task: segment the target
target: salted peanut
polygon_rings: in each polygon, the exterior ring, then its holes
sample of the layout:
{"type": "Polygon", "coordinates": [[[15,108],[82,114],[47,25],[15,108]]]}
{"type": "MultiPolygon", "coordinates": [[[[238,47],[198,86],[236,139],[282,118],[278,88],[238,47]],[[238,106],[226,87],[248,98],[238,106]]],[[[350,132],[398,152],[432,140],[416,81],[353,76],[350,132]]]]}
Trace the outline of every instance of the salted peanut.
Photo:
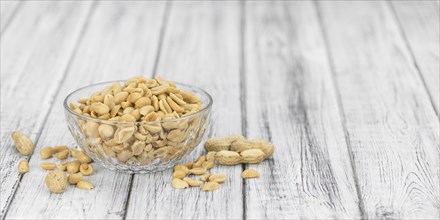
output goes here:
{"type": "Polygon", "coordinates": [[[205,163],[206,159],[206,156],[200,156],[196,161],[195,163],[194,161],[193,167],[201,167],[204,161],[205,163]]]}
{"type": "Polygon", "coordinates": [[[83,180],[79,180],[81,181],[77,182],[76,187],[77,185],[77,188],[86,190],[90,190],[94,188],[93,184],[91,182],[83,180]]]}
{"type": "Polygon", "coordinates": [[[189,169],[193,168],[194,163],[192,162],[188,162],[190,163],[182,164],[182,165],[187,167],[189,169]]]}
{"type": "Polygon", "coordinates": [[[70,162],[63,162],[65,163],[57,164],[56,166],[59,170],[64,171],[68,170],[67,169],[67,164],[70,162]]]}
{"type": "Polygon", "coordinates": [[[76,184],[83,179],[83,174],[81,173],[77,173],[73,174],[70,174],[68,177],[68,183],[72,185],[75,185],[76,184]]]}
{"type": "Polygon", "coordinates": [[[262,150],[258,149],[249,149],[251,150],[246,150],[240,153],[241,159],[243,163],[249,163],[253,164],[255,163],[259,163],[264,160],[266,156],[264,152],[262,150]]]}
{"type": "Polygon", "coordinates": [[[117,159],[121,162],[125,162],[129,160],[129,159],[133,157],[133,153],[127,150],[125,150],[121,151],[121,152],[117,154],[117,159]]]}
{"type": "Polygon", "coordinates": [[[257,170],[250,169],[246,169],[248,170],[244,170],[241,175],[242,178],[257,178],[261,175],[260,174],[257,170]]]}
{"type": "Polygon", "coordinates": [[[184,111],[184,109],[177,104],[174,100],[169,97],[167,97],[166,100],[168,104],[171,108],[173,110],[178,113],[183,113],[184,111]]]}
{"type": "Polygon", "coordinates": [[[77,173],[79,172],[79,168],[81,164],[80,161],[76,160],[77,161],[73,161],[67,164],[67,171],[72,174],[77,173]]]}
{"type": "Polygon", "coordinates": [[[81,173],[86,176],[88,176],[92,174],[93,172],[93,168],[91,164],[81,164],[79,168],[80,169],[80,173],[81,173]]]}
{"type": "Polygon", "coordinates": [[[177,189],[184,189],[189,187],[188,183],[180,179],[175,178],[175,179],[172,180],[172,186],[177,189]]]}
{"type": "Polygon", "coordinates": [[[217,152],[223,150],[229,150],[232,143],[238,139],[243,139],[244,137],[240,135],[229,135],[231,136],[221,137],[216,137],[208,139],[205,143],[205,147],[206,151],[215,151],[217,152]]]}
{"type": "Polygon", "coordinates": [[[114,133],[114,130],[112,126],[107,124],[101,124],[100,126],[99,124],[98,132],[101,138],[103,139],[107,139],[112,137],[114,133]]]}
{"type": "Polygon", "coordinates": [[[186,177],[182,179],[184,180],[182,181],[186,181],[184,182],[188,183],[189,186],[193,187],[197,187],[201,185],[202,185],[203,182],[201,181],[191,179],[191,178],[186,177]]]}
{"type": "Polygon", "coordinates": [[[179,130],[179,129],[176,129],[169,131],[167,137],[167,139],[173,142],[180,142],[187,138],[186,134],[179,130]]]}
{"type": "Polygon", "coordinates": [[[18,165],[18,170],[20,174],[23,174],[28,172],[29,170],[29,164],[27,160],[21,160],[18,165]]]}
{"type": "Polygon", "coordinates": [[[185,176],[186,178],[187,173],[183,172],[185,171],[179,170],[175,170],[177,171],[174,171],[172,175],[174,177],[172,178],[183,179],[185,176]]]}
{"type": "Polygon", "coordinates": [[[216,182],[209,182],[205,184],[200,188],[204,191],[212,191],[217,189],[220,188],[220,184],[216,182]]]}
{"type": "Polygon", "coordinates": [[[57,170],[55,171],[50,171],[47,175],[45,179],[45,183],[46,185],[49,190],[50,191],[54,193],[63,193],[67,185],[67,178],[66,174],[62,171],[57,170]]]}
{"type": "Polygon", "coordinates": [[[52,147],[44,147],[46,148],[42,148],[40,151],[40,155],[41,159],[47,159],[51,157],[52,157],[52,156],[54,153],[54,151],[52,147]]]}
{"type": "Polygon", "coordinates": [[[216,153],[215,151],[211,151],[207,153],[206,158],[207,161],[215,161],[215,157],[216,153]]]}
{"type": "Polygon", "coordinates": [[[121,127],[117,129],[114,136],[114,141],[115,139],[116,143],[121,143],[125,142],[130,138],[131,138],[136,130],[136,127],[132,126],[134,127],[121,127]]]}
{"type": "Polygon", "coordinates": [[[177,165],[174,167],[174,171],[181,171],[185,173],[185,175],[189,173],[189,168],[187,166],[183,165],[177,165]]]}
{"type": "Polygon", "coordinates": [[[190,172],[190,174],[201,175],[205,174],[207,170],[205,168],[201,167],[197,167],[193,168],[189,170],[190,172]]]}
{"type": "Polygon", "coordinates": [[[226,175],[222,174],[211,174],[208,179],[210,181],[218,182],[219,183],[223,183],[226,179],[226,175]]]}
{"type": "Polygon", "coordinates": [[[241,162],[241,157],[239,153],[232,151],[222,150],[218,152],[217,152],[215,156],[215,160],[219,163],[223,165],[233,165],[240,164],[241,162]]]}
{"type": "Polygon", "coordinates": [[[110,108],[108,109],[112,109],[115,105],[115,103],[114,96],[110,94],[108,94],[104,96],[104,101],[102,102],[110,108]]]}
{"type": "Polygon", "coordinates": [[[85,152],[81,151],[77,151],[73,156],[81,163],[89,163],[93,160],[90,157],[85,154],[85,152]]]}
{"type": "Polygon", "coordinates": [[[151,102],[150,98],[146,97],[142,97],[138,99],[135,103],[135,107],[137,108],[141,108],[143,107],[151,104],[151,102]]]}
{"type": "Polygon", "coordinates": [[[184,101],[183,100],[183,99],[178,97],[176,94],[172,93],[170,93],[169,96],[173,101],[179,105],[183,105],[188,104],[184,101]]]}
{"type": "Polygon", "coordinates": [[[105,104],[98,102],[91,104],[91,110],[101,115],[108,113],[109,113],[110,109],[110,107],[105,104]]]}
{"type": "Polygon", "coordinates": [[[202,167],[208,170],[214,167],[214,161],[206,161],[202,163],[202,167]]]}
{"type": "Polygon", "coordinates": [[[85,127],[85,132],[88,137],[93,137],[91,138],[99,137],[99,133],[98,128],[99,130],[99,124],[93,121],[87,121],[85,127]]]}
{"type": "Polygon", "coordinates": [[[148,115],[150,113],[155,111],[153,106],[148,105],[141,107],[139,110],[140,114],[144,116],[148,115]]]}
{"type": "Polygon", "coordinates": [[[132,144],[131,148],[133,155],[138,156],[136,155],[140,155],[143,151],[146,145],[146,142],[144,141],[138,141],[140,140],[136,141],[132,144]]]}
{"type": "Polygon", "coordinates": [[[211,174],[207,173],[202,175],[198,178],[202,181],[205,182],[207,182],[211,174]]]}
{"type": "Polygon", "coordinates": [[[54,153],[58,153],[62,151],[70,149],[66,146],[64,145],[60,145],[62,146],[57,146],[53,147],[53,149],[54,153]]]}
{"type": "Polygon", "coordinates": [[[67,149],[64,150],[59,152],[55,154],[55,157],[60,160],[63,160],[68,158],[70,151],[67,149]]]}
{"type": "Polygon", "coordinates": [[[52,170],[56,168],[56,164],[52,163],[44,162],[45,163],[41,163],[40,166],[42,168],[45,170],[52,170]]]}
{"type": "Polygon", "coordinates": [[[31,154],[34,149],[34,145],[30,139],[23,133],[19,131],[12,132],[12,135],[11,135],[17,149],[21,154],[27,156],[31,154]]]}
{"type": "Polygon", "coordinates": [[[121,120],[123,121],[130,122],[136,122],[136,117],[128,113],[129,114],[125,114],[121,116],[121,120]]]}

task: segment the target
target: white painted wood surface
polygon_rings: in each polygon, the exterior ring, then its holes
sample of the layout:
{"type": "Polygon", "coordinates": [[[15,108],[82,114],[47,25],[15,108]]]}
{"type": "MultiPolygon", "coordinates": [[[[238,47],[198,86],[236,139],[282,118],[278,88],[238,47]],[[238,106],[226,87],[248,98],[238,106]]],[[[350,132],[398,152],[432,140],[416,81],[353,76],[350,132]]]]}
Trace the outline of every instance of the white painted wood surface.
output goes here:
{"type": "Polygon", "coordinates": [[[330,217],[340,219],[361,217],[354,178],[349,155],[339,114],[336,96],[330,73],[324,43],[313,2],[247,2],[245,9],[246,18],[244,39],[245,45],[244,53],[245,59],[244,75],[246,88],[246,128],[248,137],[270,139],[276,146],[275,155],[266,163],[246,166],[261,171],[262,179],[246,179],[246,217],[250,219],[298,219],[309,218],[326,219],[330,217]]]}
{"type": "MultiPolygon", "coordinates": [[[[89,2],[57,1],[1,1],[1,157],[0,219],[302,219],[380,219],[385,218],[408,219],[438,219],[440,203],[439,189],[440,167],[439,120],[438,116],[439,96],[439,40],[438,2],[365,2],[291,1],[213,2],[178,1],[174,2],[110,1],[89,2]],[[37,151],[45,146],[62,144],[75,145],[64,120],[62,101],[67,94],[79,87],[93,83],[125,78],[141,74],[148,76],[159,74],[171,80],[192,84],[206,89],[214,97],[213,136],[242,133],[252,138],[265,138],[274,142],[276,150],[272,158],[258,165],[228,167],[218,166],[212,171],[228,174],[228,181],[217,191],[206,193],[196,189],[174,190],[170,185],[171,171],[133,175],[111,172],[95,164],[96,174],[89,178],[97,187],[90,192],[69,187],[65,194],[49,194],[43,183],[45,174],[38,166],[41,160],[37,153],[29,158],[19,156],[10,138],[11,131],[22,130],[36,142],[37,151]],[[255,168],[261,172],[261,178],[243,181],[239,176],[243,168],[255,168]],[[17,162],[22,159],[30,159],[31,171],[22,176],[17,173],[17,162]]],[[[194,159],[205,150],[200,146],[188,159],[194,159]]]]}
{"type": "Polygon", "coordinates": [[[387,4],[375,1],[376,2],[339,2],[335,3],[319,2],[321,15],[329,49],[329,56],[340,96],[345,125],[348,132],[348,138],[353,155],[354,166],[359,180],[360,190],[366,217],[373,219],[391,218],[400,219],[434,219],[439,217],[439,181],[440,175],[439,150],[439,121],[420,76],[415,68],[411,57],[387,4]]]}

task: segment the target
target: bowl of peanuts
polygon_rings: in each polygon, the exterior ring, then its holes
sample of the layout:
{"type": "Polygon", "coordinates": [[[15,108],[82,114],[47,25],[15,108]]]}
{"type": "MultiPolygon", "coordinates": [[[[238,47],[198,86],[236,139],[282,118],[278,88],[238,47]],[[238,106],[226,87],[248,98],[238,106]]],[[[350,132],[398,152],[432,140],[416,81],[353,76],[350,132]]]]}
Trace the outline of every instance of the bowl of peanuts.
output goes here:
{"type": "Polygon", "coordinates": [[[69,94],[63,102],[68,127],[78,145],[97,163],[109,169],[131,173],[146,173],[164,170],[172,167],[180,161],[205,139],[210,125],[210,117],[213,100],[207,92],[199,88],[193,86],[167,81],[158,76],[153,79],[142,77],[134,77],[124,81],[117,81],[94,84],[79,89],[69,94]]]}

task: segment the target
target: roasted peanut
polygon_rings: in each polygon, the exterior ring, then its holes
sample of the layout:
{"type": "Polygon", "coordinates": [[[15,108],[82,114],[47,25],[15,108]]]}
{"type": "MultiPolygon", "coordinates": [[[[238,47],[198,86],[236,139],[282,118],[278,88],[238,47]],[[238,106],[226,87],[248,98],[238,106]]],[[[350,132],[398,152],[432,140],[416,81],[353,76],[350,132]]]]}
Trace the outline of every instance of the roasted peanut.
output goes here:
{"type": "Polygon", "coordinates": [[[77,182],[76,187],[77,185],[77,188],[86,190],[90,190],[94,188],[93,184],[91,182],[83,180],[79,180],[81,181],[77,182]]]}
{"type": "Polygon", "coordinates": [[[173,172],[173,178],[182,179],[185,177],[186,177],[187,172],[186,174],[185,172],[181,170],[177,170],[173,172]]]}
{"type": "Polygon", "coordinates": [[[46,148],[42,148],[40,152],[40,155],[41,159],[47,159],[51,157],[52,157],[52,156],[54,153],[54,151],[52,147],[44,147],[46,148]]]}
{"type": "Polygon", "coordinates": [[[244,170],[241,175],[242,178],[258,178],[260,175],[258,171],[250,169],[246,169],[248,170],[244,170]]]}
{"type": "Polygon", "coordinates": [[[68,170],[67,169],[67,164],[70,162],[63,162],[65,163],[57,164],[56,166],[59,170],[64,171],[68,170]]]}
{"type": "Polygon", "coordinates": [[[70,151],[67,149],[60,151],[59,152],[55,154],[55,157],[60,160],[62,160],[67,159],[67,158],[69,155],[70,151]]]}
{"type": "Polygon", "coordinates": [[[207,182],[211,174],[207,173],[208,174],[204,174],[199,177],[200,180],[204,182],[207,182]]]}
{"type": "Polygon", "coordinates": [[[88,176],[92,174],[93,172],[93,168],[91,164],[81,164],[79,168],[80,169],[80,173],[81,173],[86,176],[88,176]]]}
{"type": "Polygon", "coordinates": [[[45,183],[49,190],[54,193],[60,193],[64,192],[65,189],[67,184],[67,178],[66,174],[62,171],[57,170],[55,171],[50,171],[47,175],[45,179],[45,183]]]}
{"type": "Polygon", "coordinates": [[[190,169],[190,172],[191,174],[200,175],[204,174],[206,171],[206,169],[202,167],[198,167],[190,169]]]}
{"type": "Polygon", "coordinates": [[[83,151],[77,151],[74,155],[75,158],[82,163],[90,163],[92,161],[90,157],[86,155],[83,151]]]}
{"type": "Polygon", "coordinates": [[[178,178],[172,180],[172,186],[177,189],[181,189],[188,188],[189,184],[188,186],[188,183],[180,179],[176,179],[178,178]]]}
{"type": "Polygon", "coordinates": [[[211,174],[208,179],[209,181],[213,181],[219,183],[221,183],[225,181],[226,180],[226,176],[223,174],[211,174]]]}
{"type": "Polygon", "coordinates": [[[216,182],[208,182],[202,186],[201,189],[204,191],[212,191],[218,189],[220,186],[220,184],[216,182]]]}
{"type": "Polygon", "coordinates": [[[54,154],[55,153],[57,153],[62,151],[69,150],[67,146],[57,146],[53,147],[54,154]]]}
{"type": "Polygon", "coordinates": [[[56,168],[56,164],[52,163],[44,162],[45,163],[41,163],[40,166],[42,168],[45,170],[52,170],[56,168]]]}
{"type": "Polygon", "coordinates": [[[203,182],[201,181],[194,180],[190,178],[186,177],[182,179],[184,180],[182,181],[186,181],[184,182],[188,183],[189,186],[196,187],[202,185],[203,182]]]}
{"type": "Polygon", "coordinates": [[[72,174],[77,173],[79,172],[80,166],[81,165],[80,161],[76,160],[77,161],[73,161],[67,164],[67,171],[72,174]]]}
{"type": "Polygon", "coordinates": [[[18,170],[20,174],[23,174],[28,172],[29,170],[29,164],[27,160],[21,160],[18,165],[18,170]]]}
{"type": "Polygon", "coordinates": [[[68,176],[68,180],[69,184],[74,185],[76,184],[83,179],[83,174],[81,173],[74,173],[76,174],[71,174],[68,176]]]}
{"type": "Polygon", "coordinates": [[[21,154],[27,156],[31,154],[34,149],[34,145],[32,141],[23,133],[18,131],[14,131],[11,135],[17,149],[21,154]]]}

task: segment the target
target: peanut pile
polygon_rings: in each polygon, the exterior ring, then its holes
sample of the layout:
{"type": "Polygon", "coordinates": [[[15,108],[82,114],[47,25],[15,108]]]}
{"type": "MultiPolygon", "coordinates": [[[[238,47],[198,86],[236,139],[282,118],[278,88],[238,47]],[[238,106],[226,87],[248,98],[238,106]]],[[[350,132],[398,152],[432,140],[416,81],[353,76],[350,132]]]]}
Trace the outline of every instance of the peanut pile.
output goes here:
{"type": "MultiPolygon", "coordinates": [[[[199,157],[195,162],[179,165],[175,165],[173,175],[172,186],[177,189],[184,189],[190,187],[197,187],[201,186],[202,191],[211,191],[220,188],[220,183],[222,183],[226,180],[226,176],[223,174],[211,174],[207,171],[214,167],[215,162],[222,165],[253,164],[260,163],[274,153],[274,145],[266,140],[259,139],[249,140],[240,135],[229,135],[231,136],[216,138],[211,138],[206,141],[205,145],[205,149],[208,153],[199,157]],[[187,177],[192,174],[199,175],[199,181],[187,177]],[[203,186],[203,182],[206,182],[203,186]]],[[[258,178],[260,175],[258,171],[250,169],[242,171],[241,178],[258,178]]]]}
{"type": "Polygon", "coordinates": [[[123,85],[115,83],[101,91],[93,93],[91,97],[78,100],[78,104],[70,103],[70,108],[76,113],[93,118],[101,119],[105,121],[87,120],[79,117],[75,119],[79,122],[79,128],[86,136],[86,141],[90,152],[104,161],[116,161],[121,164],[137,165],[141,166],[150,164],[158,158],[162,163],[175,159],[179,159],[197,145],[204,133],[206,116],[180,117],[200,111],[203,107],[200,99],[190,92],[181,90],[172,82],[166,81],[157,76],[153,79],[142,77],[135,77],[127,80],[123,85]],[[132,123],[113,123],[114,121],[119,122],[134,122],[132,123]],[[149,122],[147,123],[135,123],[136,122],[149,122]],[[180,119],[178,120],[167,120],[168,119],[180,119]]]}
{"type": "MultiPolygon", "coordinates": [[[[74,185],[75,185],[79,188],[88,190],[93,188],[93,186],[90,182],[83,180],[83,176],[90,176],[93,172],[93,168],[90,163],[92,162],[91,158],[81,151],[78,151],[73,148],[69,148],[66,146],[56,146],[54,147],[45,147],[40,150],[40,157],[44,160],[51,158],[53,156],[60,160],[66,160],[70,156],[71,156],[77,159],[73,161],[65,161],[59,164],[44,162],[40,164],[40,167],[45,170],[50,170],[45,179],[45,183],[50,192],[57,193],[63,193],[68,183],[74,185]],[[62,171],[66,171],[70,174],[68,176],[62,171]]],[[[16,131],[12,133],[12,138],[18,151],[25,156],[29,156],[34,149],[34,145],[32,142],[24,133],[16,131]]],[[[18,165],[18,169],[19,173],[24,174],[29,171],[29,164],[27,160],[21,160],[18,165]]]]}

